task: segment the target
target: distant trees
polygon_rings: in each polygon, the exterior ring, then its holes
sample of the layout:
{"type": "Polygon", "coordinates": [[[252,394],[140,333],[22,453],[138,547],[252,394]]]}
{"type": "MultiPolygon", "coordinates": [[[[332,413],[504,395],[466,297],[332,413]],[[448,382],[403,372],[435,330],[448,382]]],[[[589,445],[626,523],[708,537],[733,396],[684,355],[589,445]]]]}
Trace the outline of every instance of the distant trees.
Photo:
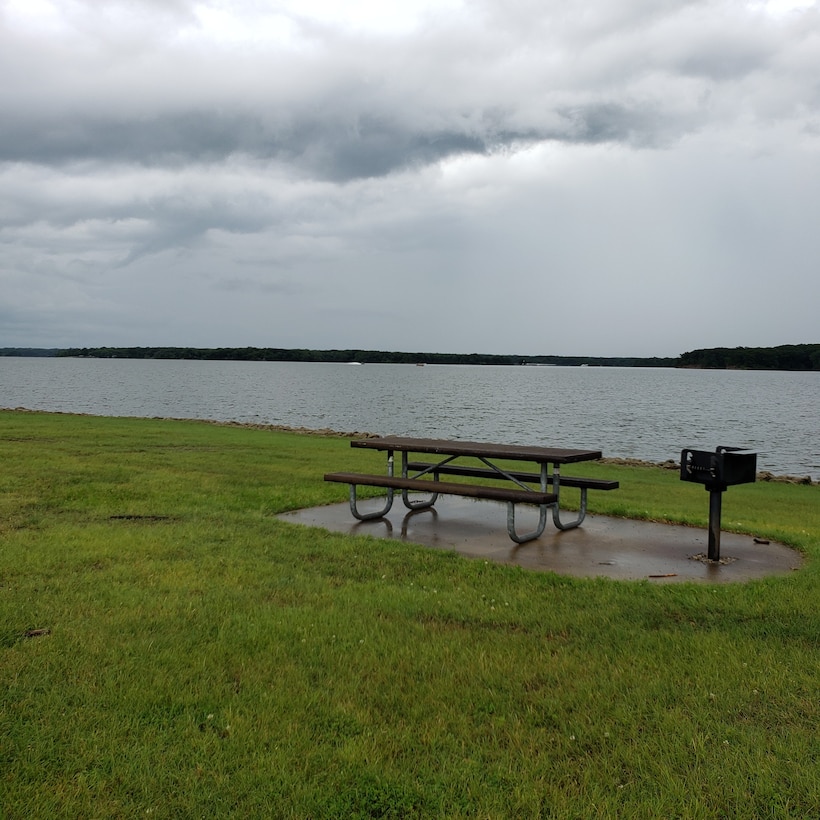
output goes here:
{"type": "Polygon", "coordinates": [[[23,348],[6,347],[0,349],[0,357],[53,357],[59,355],[59,349],[23,348]]]}
{"type": "Polygon", "coordinates": [[[820,370],[820,344],[805,344],[801,345],[786,345],[768,348],[748,348],[750,347],[704,349],[687,352],[681,355],[679,366],[683,367],[713,369],[747,369],[770,370],[813,371],[820,370]]]}
{"type": "Polygon", "coordinates": [[[217,360],[256,361],[339,362],[426,364],[514,365],[625,366],[631,367],[654,366],[676,366],[678,359],[663,358],[551,356],[543,355],[533,356],[482,354],[460,354],[421,352],[404,352],[351,349],[318,350],[267,348],[251,348],[130,347],[126,348],[101,347],[97,348],[71,348],[59,351],[56,355],[70,357],[102,358],[217,360]]]}
{"type": "Polygon", "coordinates": [[[348,349],[319,350],[245,347],[239,348],[131,347],[72,348],[60,350],[39,351],[13,348],[0,349],[0,355],[38,355],[101,358],[319,362],[338,362],[429,364],[596,366],[637,367],[675,367],[717,369],[750,369],[820,371],[820,343],[763,348],[714,348],[694,350],[675,358],[601,357],[539,355],[533,356],[480,354],[457,354],[422,352],[403,352],[348,349]]]}

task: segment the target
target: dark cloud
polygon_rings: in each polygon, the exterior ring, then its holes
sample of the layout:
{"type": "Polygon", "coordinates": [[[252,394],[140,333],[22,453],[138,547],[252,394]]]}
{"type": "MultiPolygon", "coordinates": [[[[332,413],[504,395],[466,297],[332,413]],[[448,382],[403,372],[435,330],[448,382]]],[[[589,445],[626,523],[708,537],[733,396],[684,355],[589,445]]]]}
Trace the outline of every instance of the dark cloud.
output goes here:
{"type": "Polygon", "coordinates": [[[59,165],[81,161],[133,163],[144,165],[179,165],[194,162],[218,162],[237,152],[259,153],[271,149],[274,140],[261,132],[259,121],[247,116],[227,116],[201,111],[182,111],[147,117],[110,117],[103,111],[93,115],[78,115],[71,120],[46,118],[28,120],[6,121],[0,124],[0,161],[59,165]]]}
{"type": "Polygon", "coordinates": [[[355,126],[348,118],[337,120],[330,117],[297,119],[283,128],[250,114],[213,114],[206,111],[165,114],[149,120],[114,120],[101,117],[63,122],[0,122],[0,161],[60,166],[83,162],[179,167],[194,163],[218,163],[236,155],[282,163],[303,174],[337,182],[385,176],[393,172],[431,164],[459,155],[485,155],[543,141],[582,142],[610,141],[638,145],[656,145],[670,134],[681,135],[679,124],[649,105],[630,106],[604,102],[574,107],[558,107],[553,118],[561,127],[515,129],[500,121],[495,111],[483,119],[495,121],[482,132],[449,130],[416,130],[411,123],[368,114],[355,117],[355,126]]]}
{"type": "Polygon", "coordinates": [[[474,135],[454,132],[419,133],[379,117],[364,116],[357,118],[355,130],[344,121],[304,119],[282,129],[267,124],[262,118],[240,114],[230,116],[201,111],[165,114],[149,120],[114,120],[101,117],[61,122],[53,121],[0,123],[0,161],[58,165],[87,161],[167,166],[172,167],[192,163],[218,163],[234,155],[275,160],[316,176],[337,181],[386,175],[396,170],[435,162],[453,155],[465,153],[484,154],[491,148],[487,140],[474,135]]]}

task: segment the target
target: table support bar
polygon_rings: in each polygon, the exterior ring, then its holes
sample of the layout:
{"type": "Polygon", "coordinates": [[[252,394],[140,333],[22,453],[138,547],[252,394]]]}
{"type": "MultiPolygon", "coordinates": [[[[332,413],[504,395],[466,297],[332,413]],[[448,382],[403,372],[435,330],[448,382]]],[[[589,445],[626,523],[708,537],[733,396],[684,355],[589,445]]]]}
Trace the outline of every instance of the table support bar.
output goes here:
{"type": "Polygon", "coordinates": [[[537,528],[531,532],[519,535],[516,531],[515,520],[515,513],[516,505],[512,502],[507,502],[507,527],[509,537],[516,543],[521,544],[535,539],[541,536],[545,528],[547,517],[547,511],[549,506],[553,506],[554,510],[556,505],[539,505],[539,522],[537,528]]]}

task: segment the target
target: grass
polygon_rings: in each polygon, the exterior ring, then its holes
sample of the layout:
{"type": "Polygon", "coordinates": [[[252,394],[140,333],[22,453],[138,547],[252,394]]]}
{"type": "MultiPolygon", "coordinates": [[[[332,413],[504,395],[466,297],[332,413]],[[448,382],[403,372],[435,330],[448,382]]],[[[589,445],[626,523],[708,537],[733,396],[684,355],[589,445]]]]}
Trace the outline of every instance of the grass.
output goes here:
{"type": "MultiPolygon", "coordinates": [[[[346,440],[190,422],[99,418],[0,411],[0,801],[3,818],[99,817],[466,818],[593,817],[776,818],[817,816],[820,805],[820,590],[820,487],[762,483],[732,488],[724,500],[723,527],[780,540],[806,553],[806,566],[790,576],[737,585],[669,585],[577,579],[528,572],[400,543],[339,535],[279,521],[277,512],[344,500],[347,488],[322,482],[325,469],[367,469],[375,456],[350,449],[346,440]]],[[[708,495],[665,469],[585,464],[585,472],[619,479],[621,490],[593,495],[592,512],[707,525],[708,495]]]]}

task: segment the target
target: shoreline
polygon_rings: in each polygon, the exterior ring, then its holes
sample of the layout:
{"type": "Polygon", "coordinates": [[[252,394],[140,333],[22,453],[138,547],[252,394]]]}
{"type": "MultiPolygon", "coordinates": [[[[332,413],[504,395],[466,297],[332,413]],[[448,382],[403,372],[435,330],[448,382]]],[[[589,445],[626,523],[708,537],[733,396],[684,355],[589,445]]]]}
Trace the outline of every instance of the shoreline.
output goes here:
{"type": "MultiPolygon", "coordinates": [[[[379,434],[362,431],[340,431],[329,428],[312,428],[308,427],[227,420],[157,416],[149,417],[128,416],[116,418],[149,418],[154,420],[194,422],[219,426],[292,433],[300,435],[310,435],[331,438],[378,438],[379,434]]],[[[601,457],[600,463],[624,466],[648,467],[680,471],[680,463],[672,459],[658,462],[628,457],[601,457]]],[[[820,485],[820,480],[815,481],[809,476],[799,476],[784,474],[774,474],[768,471],[759,471],[756,478],[758,482],[782,483],[811,486],[820,485]]],[[[21,407],[4,407],[0,410],[28,413],[45,413],[49,414],[83,416],[91,418],[102,418],[94,414],[33,409],[21,407]]]]}

